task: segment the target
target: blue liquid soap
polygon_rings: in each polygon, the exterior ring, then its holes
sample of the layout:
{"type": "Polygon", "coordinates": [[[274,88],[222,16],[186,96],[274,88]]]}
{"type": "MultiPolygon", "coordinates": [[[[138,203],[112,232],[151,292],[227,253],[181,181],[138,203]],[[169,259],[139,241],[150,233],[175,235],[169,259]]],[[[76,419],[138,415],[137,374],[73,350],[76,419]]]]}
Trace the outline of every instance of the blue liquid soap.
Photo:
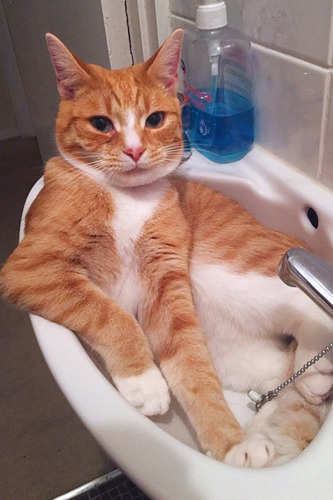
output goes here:
{"type": "Polygon", "coordinates": [[[237,161],[246,155],[252,147],[254,140],[254,112],[252,102],[241,95],[231,91],[220,88],[217,88],[215,96],[211,103],[205,102],[205,109],[201,109],[194,105],[194,98],[191,99],[191,120],[187,132],[192,145],[201,153],[212,161],[219,163],[227,163],[237,161]]]}

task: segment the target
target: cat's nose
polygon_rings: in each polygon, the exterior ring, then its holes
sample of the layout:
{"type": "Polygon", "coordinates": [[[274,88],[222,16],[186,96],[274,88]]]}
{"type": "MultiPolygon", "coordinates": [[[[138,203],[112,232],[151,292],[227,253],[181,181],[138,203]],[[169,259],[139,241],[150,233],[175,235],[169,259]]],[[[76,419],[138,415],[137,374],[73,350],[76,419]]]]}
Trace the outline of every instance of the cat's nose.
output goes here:
{"type": "Polygon", "coordinates": [[[136,162],[138,162],[143,153],[144,153],[145,149],[143,146],[139,146],[135,147],[124,147],[126,148],[122,151],[136,162]]]}

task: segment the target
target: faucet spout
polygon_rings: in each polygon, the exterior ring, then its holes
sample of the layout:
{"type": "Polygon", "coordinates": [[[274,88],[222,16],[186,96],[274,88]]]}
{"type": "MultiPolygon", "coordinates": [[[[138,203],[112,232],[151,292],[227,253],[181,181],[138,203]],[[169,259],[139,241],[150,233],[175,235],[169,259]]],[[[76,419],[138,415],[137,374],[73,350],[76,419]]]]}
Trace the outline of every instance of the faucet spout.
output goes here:
{"type": "Polygon", "coordinates": [[[281,261],[278,267],[278,274],[282,281],[289,286],[296,286],[306,294],[333,319],[333,267],[330,263],[308,251],[301,248],[293,248],[286,252],[281,261]]]}

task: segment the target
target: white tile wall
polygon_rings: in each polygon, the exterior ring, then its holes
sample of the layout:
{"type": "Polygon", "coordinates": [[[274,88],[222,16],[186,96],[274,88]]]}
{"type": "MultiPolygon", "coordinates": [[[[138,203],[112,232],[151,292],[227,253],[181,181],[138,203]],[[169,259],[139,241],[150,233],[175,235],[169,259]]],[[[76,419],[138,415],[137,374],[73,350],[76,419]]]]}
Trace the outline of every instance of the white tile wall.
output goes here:
{"type": "Polygon", "coordinates": [[[331,24],[332,0],[240,0],[226,0],[229,22],[230,26],[238,29],[245,33],[254,41],[305,59],[324,65],[329,64],[330,28],[331,24]]]}
{"type": "Polygon", "coordinates": [[[173,14],[189,19],[194,20],[195,18],[195,14],[197,5],[200,3],[199,0],[170,0],[170,9],[173,14]]]}
{"type": "Polygon", "coordinates": [[[329,103],[328,112],[328,118],[325,139],[323,170],[322,175],[320,175],[320,180],[329,187],[333,189],[333,76],[331,73],[331,86],[329,103]]]}
{"type": "Polygon", "coordinates": [[[187,29],[195,29],[195,23],[192,21],[176,15],[171,15],[171,25],[172,29],[180,28],[187,29]]]}
{"type": "MultiPolygon", "coordinates": [[[[333,188],[333,85],[330,84],[333,72],[333,20],[332,16],[333,0],[225,0],[227,5],[229,24],[247,34],[253,41],[256,74],[255,89],[256,119],[257,130],[256,141],[262,146],[313,177],[333,188]]],[[[169,0],[171,13],[171,23],[173,27],[191,27],[199,0],[169,0]]]]}
{"type": "Polygon", "coordinates": [[[254,86],[255,92],[254,96],[257,128],[256,133],[256,142],[280,157],[314,177],[316,177],[319,166],[320,137],[325,86],[326,79],[330,78],[329,72],[325,69],[255,44],[253,45],[256,77],[254,86]]]}
{"type": "MultiPolygon", "coordinates": [[[[330,31],[332,8],[332,0],[245,0],[225,0],[227,5],[228,21],[230,26],[239,30],[246,34],[254,41],[305,59],[325,65],[329,64],[332,57],[330,53],[330,31]]],[[[197,5],[201,2],[197,0],[170,0],[170,8],[172,13],[178,16],[194,20],[197,5]]]]}

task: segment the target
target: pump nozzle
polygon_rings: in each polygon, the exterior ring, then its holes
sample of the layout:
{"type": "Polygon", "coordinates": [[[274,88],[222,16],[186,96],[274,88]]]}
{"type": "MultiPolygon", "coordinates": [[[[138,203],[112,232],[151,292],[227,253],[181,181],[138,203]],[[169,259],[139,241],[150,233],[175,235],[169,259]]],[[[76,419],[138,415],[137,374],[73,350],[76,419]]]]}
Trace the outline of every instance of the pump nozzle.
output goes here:
{"type": "Polygon", "coordinates": [[[196,26],[200,29],[215,29],[220,28],[227,25],[227,17],[226,6],[225,1],[201,0],[202,3],[197,7],[196,14],[196,26]]]}

